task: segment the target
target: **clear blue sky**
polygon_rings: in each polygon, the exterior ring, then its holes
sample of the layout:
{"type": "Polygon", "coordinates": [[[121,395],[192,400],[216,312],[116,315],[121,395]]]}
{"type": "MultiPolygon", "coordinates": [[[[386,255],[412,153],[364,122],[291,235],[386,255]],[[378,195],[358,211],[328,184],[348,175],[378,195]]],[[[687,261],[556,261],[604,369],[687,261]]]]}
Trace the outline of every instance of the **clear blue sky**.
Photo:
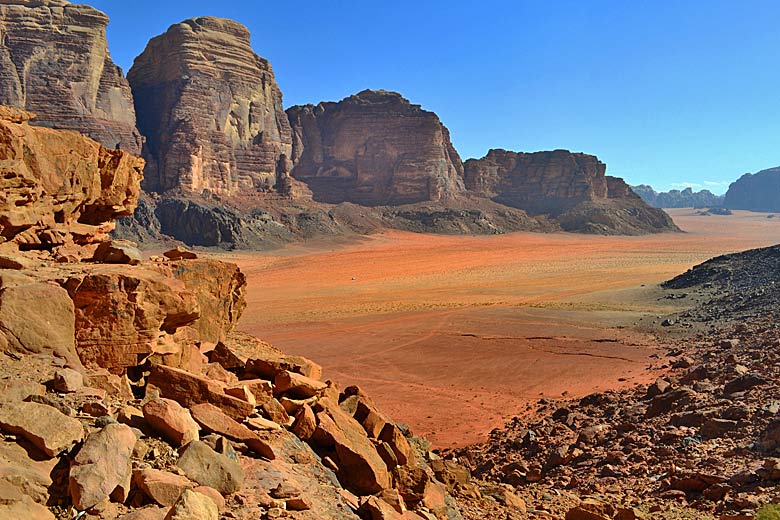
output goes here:
{"type": "Polygon", "coordinates": [[[721,192],[742,173],[780,165],[780,2],[773,0],[656,0],[652,1],[596,0],[368,1],[308,0],[304,1],[214,0],[86,0],[109,15],[108,43],[114,60],[127,71],[150,37],[164,32],[169,25],[190,17],[210,15],[234,18],[249,27],[255,52],[270,60],[284,95],[285,106],[339,99],[366,88],[395,90],[439,115],[450,130],[455,145],[463,158],[480,157],[490,148],[530,151],[564,148],[598,155],[608,166],[608,173],[664,189],[687,182],[721,192]]]}

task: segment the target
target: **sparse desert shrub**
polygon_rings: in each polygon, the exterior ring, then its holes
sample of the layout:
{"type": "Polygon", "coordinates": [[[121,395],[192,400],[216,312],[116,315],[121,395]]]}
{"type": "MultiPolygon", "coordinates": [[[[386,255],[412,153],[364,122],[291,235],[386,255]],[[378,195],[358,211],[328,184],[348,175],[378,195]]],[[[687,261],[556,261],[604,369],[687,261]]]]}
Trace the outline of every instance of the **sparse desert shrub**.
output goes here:
{"type": "Polygon", "coordinates": [[[774,504],[770,504],[765,506],[758,510],[753,520],[780,520],[780,505],[774,504]]]}

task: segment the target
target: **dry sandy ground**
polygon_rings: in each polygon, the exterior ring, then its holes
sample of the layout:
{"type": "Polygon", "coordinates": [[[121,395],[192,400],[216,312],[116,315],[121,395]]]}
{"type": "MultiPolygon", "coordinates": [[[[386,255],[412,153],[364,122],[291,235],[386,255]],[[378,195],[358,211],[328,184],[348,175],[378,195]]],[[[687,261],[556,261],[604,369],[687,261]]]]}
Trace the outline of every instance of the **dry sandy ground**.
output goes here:
{"type": "Polygon", "coordinates": [[[658,301],[653,286],[714,255],[780,243],[780,218],[767,219],[765,214],[738,212],[731,216],[696,216],[694,210],[671,210],[676,222],[686,233],[628,237],[520,233],[477,237],[425,235],[391,231],[336,245],[322,243],[291,247],[270,253],[230,255],[248,276],[248,307],[238,327],[291,352],[311,357],[323,365],[327,376],[343,385],[359,384],[395,419],[406,423],[441,447],[468,444],[479,440],[510,417],[526,411],[532,399],[580,395],[650,380],[656,375],[647,368],[661,363],[652,357],[660,347],[654,337],[629,328],[640,316],[672,311],[667,300],[658,301]]]}

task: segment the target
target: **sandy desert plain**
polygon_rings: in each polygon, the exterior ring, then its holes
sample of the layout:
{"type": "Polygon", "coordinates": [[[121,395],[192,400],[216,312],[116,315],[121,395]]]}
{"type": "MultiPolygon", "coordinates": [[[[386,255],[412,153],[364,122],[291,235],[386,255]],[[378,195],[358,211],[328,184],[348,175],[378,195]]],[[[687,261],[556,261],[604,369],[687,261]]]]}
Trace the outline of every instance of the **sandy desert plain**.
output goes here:
{"type": "Polygon", "coordinates": [[[627,237],[523,233],[489,236],[449,236],[387,231],[358,239],[292,246],[271,252],[222,255],[239,264],[248,277],[247,307],[238,328],[258,336],[289,352],[310,357],[322,364],[326,375],[343,386],[355,384],[367,391],[387,413],[432,441],[439,448],[462,446],[483,440],[488,432],[513,416],[528,412],[538,398],[574,397],[653,380],[662,371],[664,339],[658,336],[660,316],[678,309],[679,302],[662,298],[658,284],[715,255],[780,243],[780,220],[761,213],[736,212],[731,216],[701,216],[693,209],[669,210],[682,233],[627,237]]]}

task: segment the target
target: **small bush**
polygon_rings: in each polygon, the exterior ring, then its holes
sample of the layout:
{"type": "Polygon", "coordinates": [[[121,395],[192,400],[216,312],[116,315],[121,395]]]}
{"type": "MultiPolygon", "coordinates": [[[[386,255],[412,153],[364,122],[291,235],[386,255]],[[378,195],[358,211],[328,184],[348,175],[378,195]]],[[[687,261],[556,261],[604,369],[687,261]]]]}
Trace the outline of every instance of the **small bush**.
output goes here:
{"type": "Polygon", "coordinates": [[[758,510],[753,520],[780,520],[780,505],[774,504],[770,504],[765,506],[758,510]]]}

